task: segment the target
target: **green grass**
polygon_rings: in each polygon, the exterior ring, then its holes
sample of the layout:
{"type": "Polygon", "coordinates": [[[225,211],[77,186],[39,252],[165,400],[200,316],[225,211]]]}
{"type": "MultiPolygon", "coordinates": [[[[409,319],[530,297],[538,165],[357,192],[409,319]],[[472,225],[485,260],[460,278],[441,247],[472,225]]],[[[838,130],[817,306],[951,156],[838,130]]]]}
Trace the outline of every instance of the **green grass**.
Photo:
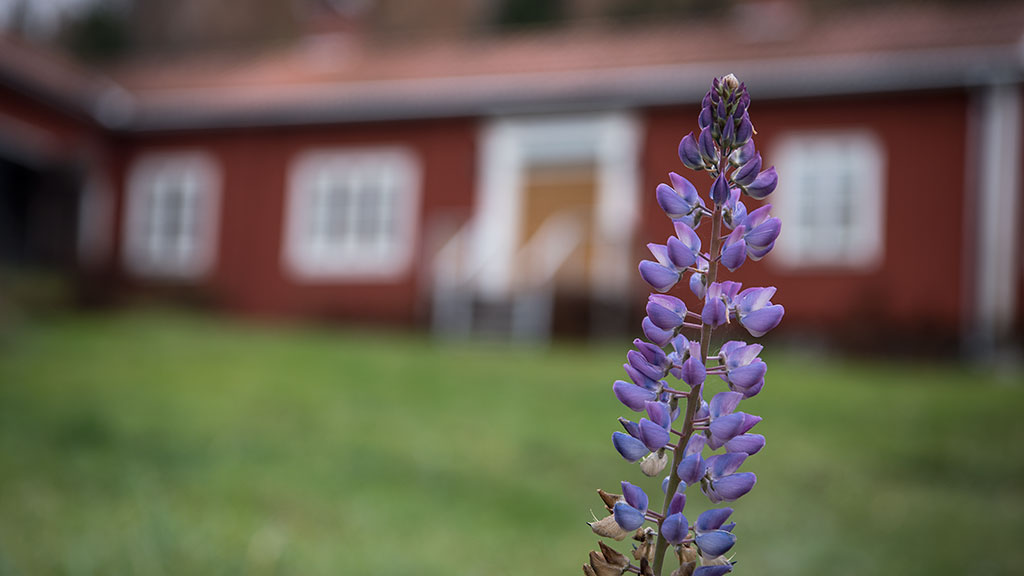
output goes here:
{"type": "MultiPolygon", "coordinates": [[[[107,317],[75,315],[28,324],[0,341],[0,575],[222,574],[531,575],[576,574],[596,540],[584,523],[600,506],[594,488],[615,489],[620,479],[634,480],[655,494],[657,485],[614,454],[609,438],[621,409],[609,391],[627,347],[556,346],[550,350],[433,342],[420,336],[259,326],[164,312],[107,317]]],[[[768,447],[744,466],[761,478],[755,491],[736,504],[738,573],[763,575],[970,574],[1024,574],[1024,390],[1019,375],[998,377],[945,363],[927,364],[824,361],[778,353],[771,355],[768,386],[743,409],[765,416],[757,430],[768,436],[768,447]]],[[[692,492],[687,510],[693,519],[704,498],[692,492]]]]}

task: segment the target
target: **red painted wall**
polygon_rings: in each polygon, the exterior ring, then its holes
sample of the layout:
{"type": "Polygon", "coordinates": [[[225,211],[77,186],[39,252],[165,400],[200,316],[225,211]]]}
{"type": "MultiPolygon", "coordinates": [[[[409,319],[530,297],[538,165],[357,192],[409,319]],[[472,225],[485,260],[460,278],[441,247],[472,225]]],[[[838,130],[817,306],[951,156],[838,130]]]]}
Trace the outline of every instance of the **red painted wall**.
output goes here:
{"type": "MultiPolygon", "coordinates": [[[[292,278],[283,267],[281,255],[285,216],[286,184],[290,162],[299,155],[314,148],[339,147],[403,146],[412,150],[419,158],[422,182],[419,228],[422,239],[433,216],[452,209],[466,217],[473,200],[476,122],[465,119],[378,124],[223,131],[139,136],[119,143],[121,199],[126,175],[133,159],[148,152],[178,149],[200,149],[212,154],[220,164],[222,176],[221,216],[215,269],[209,277],[193,285],[170,288],[209,302],[215,306],[247,314],[410,323],[423,311],[417,308],[421,297],[421,268],[427,247],[417,244],[411,269],[398,281],[345,281],[306,283],[292,278]]],[[[146,286],[152,291],[167,291],[159,283],[125,276],[124,281],[134,290],[146,286]]]]}
{"type": "MultiPolygon", "coordinates": [[[[772,265],[772,254],[760,262],[748,262],[730,278],[754,285],[776,285],[780,291],[774,301],[787,306],[785,329],[829,328],[829,332],[863,338],[921,334],[953,341],[965,317],[962,283],[964,272],[964,166],[967,123],[967,95],[961,91],[775,102],[757,100],[750,111],[759,135],[755,138],[767,164],[772,164],[773,144],[786,130],[870,129],[884,141],[886,155],[885,242],[884,260],[878,269],[870,272],[817,270],[789,271],[772,265]],[[882,325],[891,333],[879,334],[882,325]]],[[[643,207],[647,233],[639,247],[651,241],[663,242],[672,230],[655,202],[653,190],[673,170],[692,179],[702,192],[708,188],[710,179],[684,169],[675,154],[680,137],[697,128],[695,108],[650,110],[643,168],[645,193],[643,207]]],[[[780,174],[780,183],[775,195],[786,194],[786,174],[780,174]]]]}

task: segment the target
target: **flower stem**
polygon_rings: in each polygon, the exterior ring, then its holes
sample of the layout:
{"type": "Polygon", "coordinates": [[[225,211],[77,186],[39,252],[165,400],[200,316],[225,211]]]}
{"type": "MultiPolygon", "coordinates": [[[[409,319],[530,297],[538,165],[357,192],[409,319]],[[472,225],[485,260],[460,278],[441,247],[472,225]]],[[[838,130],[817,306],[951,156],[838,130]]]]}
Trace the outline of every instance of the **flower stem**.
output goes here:
{"type": "MultiPolygon", "coordinates": [[[[669,479],[662,516],[667,516],[670,503],[679,485],[680,480],[676,470],[683,457],[686,445],[694,430],[694,417],[699,407],[703,384],[693,388],[687,399],[684,424],[680,438],[673,452],[673,459],[670,469],[669,479]]],[[[715,256],[720,250],[721,241],[722,213],[721,207],[716,204],[712,217],[711,243],[710,254],[715,256]]],[[[652,568],[656,576],[661,576],[668,543],[662,534],[659,522],[659,533],[652,568]]],[[[711,339],[712,327],[705,323],[701,328],[701,361],[706,364],[711,339]]],[[[718,258],[712,258],[707,275],[707,286],[716,281],[719,263],[718,258]]],[[[678,400],[674,397],[671,402],[671,409],[676,409],[678,400]]]]}

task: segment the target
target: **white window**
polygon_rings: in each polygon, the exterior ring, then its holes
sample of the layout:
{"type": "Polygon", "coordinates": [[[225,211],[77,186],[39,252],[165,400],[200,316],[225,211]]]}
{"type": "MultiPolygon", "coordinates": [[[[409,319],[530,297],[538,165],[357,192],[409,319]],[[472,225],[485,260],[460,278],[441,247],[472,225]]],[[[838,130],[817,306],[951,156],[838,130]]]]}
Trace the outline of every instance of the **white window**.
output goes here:
{"type": "Polygon", "coordinates": [[[220,189],[220,176],[215,162],[209,155],[195,152],[147,154],[135,162],[129,172],[124,227],[124,259],[129,271],[141,276],[187,279],[200,277],[211,269],[215,258],[220,189]]]}
{"type": "Polygon", "coordinates": [[[783,228],[776,247],[779,264],[791,267],[824,268],[870,268],[880,263],[883,255],[885,158],[881,142],[872,134],[861,131],[791,134],[782,137],[775,146],[774,154],[779,175],[779,187],[769,200],[775,206],[774,213],[782,219],[783,228]]]}
{"type": "Polygon", "coordinates": [[[419,170],[413,155],[406,150],[388,148],[361,150],[324,150],[309,152],[299,157],[290,169],[284,255],[285,266],[297,277],[308,280],[378,279],[397,276],[406,271],[412,259],[419,202],[419,170]]]}

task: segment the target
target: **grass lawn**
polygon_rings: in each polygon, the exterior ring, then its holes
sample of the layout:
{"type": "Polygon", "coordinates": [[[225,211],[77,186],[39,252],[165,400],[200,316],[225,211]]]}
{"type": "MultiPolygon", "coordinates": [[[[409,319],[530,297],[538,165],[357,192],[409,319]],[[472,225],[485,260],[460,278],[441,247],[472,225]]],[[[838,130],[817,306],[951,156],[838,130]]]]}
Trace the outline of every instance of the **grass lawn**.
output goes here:
{"type": "MultiPolygon", "coordinates": [[[[383,575],[576,575],[596,540],[584,523],[600,506],[594,488],[615,489],[622,478],[640,482],[653,495],[658,484],[618,457],[609,443],[616,416],[626,413],[609,391],[629,344],[595,348],[562,344],[548,350],[434,342],[418,336],[262,326],[169,313],[73,316],[32,323],[0,340],[0,575],[368,574],[383,575]]],[[[743,467],[759,475],[756,489],[736,505],[738,575],[1007,575],[1024,573],[1024,388],[1019,375],[1002,377],[947,364],[825,361],[776,352],[769,355],[768,386],[743,408],[766,418],[755,430],[768,436],[768,447],[743,467]]],[[[692,490],[687,510],[692,521],[705,499],[692,490]]]]}

